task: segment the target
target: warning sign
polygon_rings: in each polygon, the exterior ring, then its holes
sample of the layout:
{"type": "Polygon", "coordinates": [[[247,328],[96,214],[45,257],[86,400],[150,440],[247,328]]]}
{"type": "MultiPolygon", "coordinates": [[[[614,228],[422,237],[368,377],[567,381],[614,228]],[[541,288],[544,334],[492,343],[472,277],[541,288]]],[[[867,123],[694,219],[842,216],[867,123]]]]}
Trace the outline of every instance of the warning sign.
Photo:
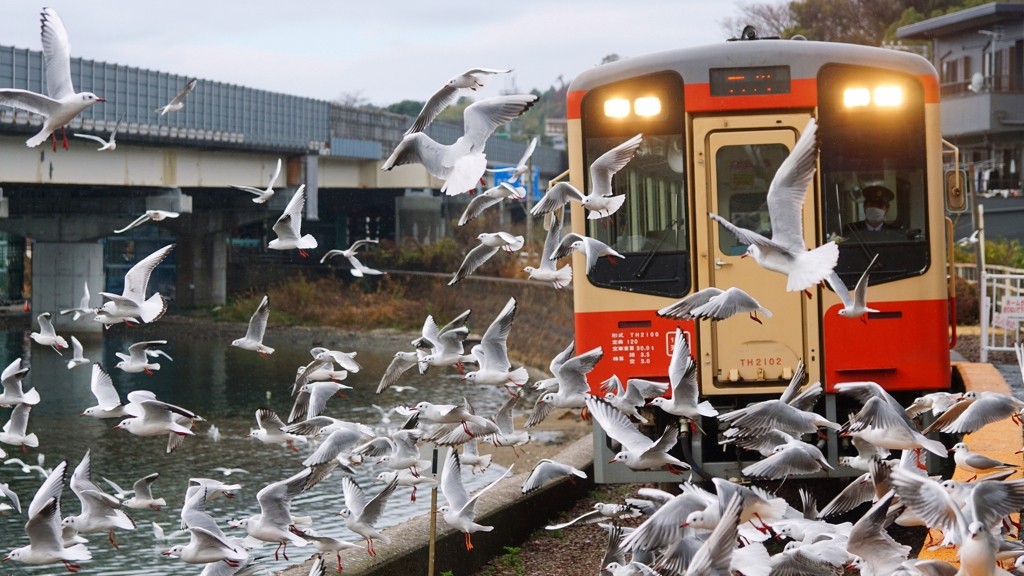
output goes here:
{"type": "Polygon", "coordinates": [[[1018,320],[1024,320],[1024,297],[1018,296],[1007,296],[1002,299],[1001,306],[1001,314],[1004,318],[1018,320]]]}

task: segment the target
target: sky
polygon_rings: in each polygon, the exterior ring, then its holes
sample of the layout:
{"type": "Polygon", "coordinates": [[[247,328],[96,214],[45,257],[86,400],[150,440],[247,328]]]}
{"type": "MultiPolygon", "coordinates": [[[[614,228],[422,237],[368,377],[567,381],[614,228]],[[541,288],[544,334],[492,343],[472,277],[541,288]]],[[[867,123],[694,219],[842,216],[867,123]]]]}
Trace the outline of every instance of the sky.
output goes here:
{"type": "MultiPolygon", "coordinates": [[[[475,0],[379,0],[371,2],[328,0],[175,0],[171,2],[108,0],[46,0],[46,5],[58,11],[69,33],[73,56],[157,70],[292,94],[330,100],[353,94],[378,107],[403,100],[425,100],[450,78],[472,68],[515,68],[512,78],[498,77],[480,93],[485,97],[515,87],[522,91],[547,88],[598,64],[604,56],[614,53],[624,57],[724,41],[726,36],[719,21],[735,13],[737,0],[658,0],[654,1],[556,0],[520,0],[504,3],[475,0]]],[[[42,4],[15,0],[6,1],[0,23],[0,45],[40,50],[39,15],[42,4]]]]}

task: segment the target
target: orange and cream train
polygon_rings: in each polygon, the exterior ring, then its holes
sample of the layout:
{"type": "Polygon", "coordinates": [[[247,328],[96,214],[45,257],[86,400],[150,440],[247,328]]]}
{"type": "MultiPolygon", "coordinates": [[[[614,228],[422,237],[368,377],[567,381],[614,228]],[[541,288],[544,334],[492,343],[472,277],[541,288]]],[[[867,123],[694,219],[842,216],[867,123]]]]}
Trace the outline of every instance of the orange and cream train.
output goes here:
{"type": "MultiPolygon", "coordinates": [[[[845,420],[848,408],[831,393],[838,382],[874,381],[891,391],[920,391],[950,387],[950,302],[938,81],[934,66],[918,55],[879,48],[795,40],[755,39],[629,58],[586,71],[573,80],[567,96],[569,179],[579,190],[590,190],[588,166],[601,154],[640,132],[644,143],[632,161],[613,178],[613,191],[626,197],[623,207],[608,219],[588,220],[581,205],[572,202],[572,231],[602,240],[626,257],[614,263],[603,257],[589,274],[579,253],[573,259],[577,352],[603,347],[604,357],[589,378],[593,390],[607,377],[665,379],[677,326],[688,337],[699,369],[700,392],[722,412],[782,391],[801,358],[812,382],[820,380],[829,392],[817,408],[834,420],[845,420]],[[711,211],[744,228],[771,235],[766,196],[771,179],[811,117],[818,119],[820,149],[817,172],[803,208],[804,242],[811,247],[833,240],[839,241],[838,274],[850,289],[877,253],[867,298],[874,312],[864,321],[840,317],[841,301],[830,289],[817,287],[808,299],[802,292],[786,292],[786,278],[741,257],[747,247],[706,216],[711,211]],[[742,315],[720,322],[683,322],[657,317],[656,310],[709,286],[742,288],[773,313],[759,325],[742,315]]],[[[690,439],[687,454],[713,474],[734,474],[745,457],[717,444],[715,420],[705,418],[704,433],[690,439]]],[[[657,480],[665,473],[631,473],[620,464],[598,464],[598,481],[657,480]]],[[[657,437],[667,420],[660,419],[645,432],[657,437]]],[[[842,446],[832,440],[828,452],[833,463],[842,446]]]]}

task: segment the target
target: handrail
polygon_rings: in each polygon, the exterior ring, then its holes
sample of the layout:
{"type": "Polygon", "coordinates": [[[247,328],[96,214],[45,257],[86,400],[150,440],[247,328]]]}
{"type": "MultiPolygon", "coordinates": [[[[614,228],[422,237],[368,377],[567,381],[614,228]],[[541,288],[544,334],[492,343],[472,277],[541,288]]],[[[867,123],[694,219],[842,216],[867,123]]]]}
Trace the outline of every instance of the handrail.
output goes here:
{"type": "Polygon", "coordinates": [[[942,151],[942,155],[951,154],[954,156],[954,171],[958,173],[960,169],[959,156],[959,148],[950,142],[942,138],[942,145],[944,148],[942,151]]]}
{"type": "Polygon", "coordinates": [[[947,286],[949,313],[949,320],[951,331],[949,349],[954,349],[957,342],[956,319],[955,267],[954,256],[954,226],[952,221],[949,217],[945,217],[945,226],[947,242],[947,267],[948,273],[947,286]]]}

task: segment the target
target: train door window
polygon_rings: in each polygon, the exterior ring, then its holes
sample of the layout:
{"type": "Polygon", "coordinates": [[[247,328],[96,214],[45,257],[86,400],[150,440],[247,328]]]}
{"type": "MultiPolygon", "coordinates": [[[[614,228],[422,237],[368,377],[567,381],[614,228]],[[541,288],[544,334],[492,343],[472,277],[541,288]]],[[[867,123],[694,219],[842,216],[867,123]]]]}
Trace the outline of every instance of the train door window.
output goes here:
{"type": "Polygon", "coordinates": [[[690,285],[689,238],[687,223],[686,154],[683,123],[682,82],[676,73],[664,73],[610,85],[590,91],[580,105],[583,130],[586,193],[592,188],[589,166],[601,155],[638,134],[643,134],[642,144],[630,162],[612,177],[613,194],[625,196],[621,208],[609,217],[587,221],[587,234],[607,244],[627,258],[614,263],[602,257],[587,276],[592,284],[603,287],[678,298],[688,293],[690,285]],[[623,104],[624,116],[612,116],[607,113],[605,103],[614,99],[623,104]],[[657,112],[651,115],[650,100],[658,100],[657,112]]]}
{"type": "Polygon", "coordinates": [[[876,253],[880,257],[869,278],[872,285],[923,274],[928,268],[930,260],[928,237],[924,102],[923,88],[917,79],[909,75],[867,68],[831,65],[823,68],[818,77],[819,102],[822,217],[825,238],[839,240],[840,255],[836,270],[848,287],[852,288],[876,253]],[[849,98],[849,94],[861,94],[862,98],[849,98]]]}
{"type": "MultiPolygon", "coordinates": [[[[771,237],[771,226],[767,203],[767,195],[770,183],[779,167],[790,152],[784,144],[774,143],[770,144],[735,145],[721,147],[716,155],[718,206],[722,216],[739,227],[754,231],[767,237],[771,237]]],[[[719,237],[720,249],[726,255],[741,255],[746,252],[747,246],[739,242],[733,234],[723,229],[719,237]]]]}

